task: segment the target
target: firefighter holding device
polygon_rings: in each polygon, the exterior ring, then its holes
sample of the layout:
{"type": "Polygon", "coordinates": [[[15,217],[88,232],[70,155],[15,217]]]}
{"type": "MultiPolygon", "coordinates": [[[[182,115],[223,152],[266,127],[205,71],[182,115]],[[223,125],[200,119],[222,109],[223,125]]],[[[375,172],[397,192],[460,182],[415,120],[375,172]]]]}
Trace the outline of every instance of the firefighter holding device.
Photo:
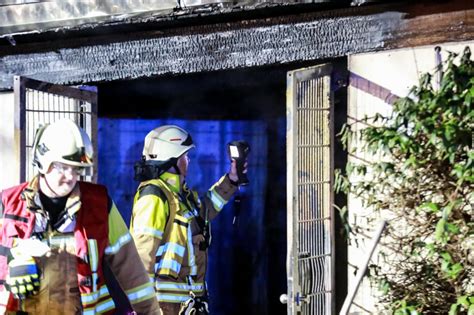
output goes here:
{"type": "Polygon", "coordinates": [[[37,131],[33,147],[33,163],[39,172],[32,180],[2,191],[1,199],[2,225],[0,231],[0,308],[0,313],[43,314],[101,314],[114,312],[114,305],[104,281],[103,264],[107,263],[129,300],[136,314],[160,314],[153,286],[149,281],[133,241],[121,216],[104,186],[80,181],[80,176],[93,165],[93,152],[90,140],[86,133],[71,120],[63,119],[42,127],[37,131]]]}
{"type": "MultiPolygon", "coordinates": [[[[208,190],[201,202],[196,192],[188,188],[185,179],[188,174],[188,151],[195,147],[190,134],[178,126],[166,125],[153,130],[145,137],[142,160],[135,165],[135,177],[140,183],[134,201],[130,228],[140,256],[151,279],[155,284],[161,311],[165,315],[190,314],[209,314],[205,278],[207,263],[207,251],[210,241],[210,221],[217,216],[238,188],[239,179],[235,160],[231,161],[229,173],[224,175],[208,190]]],[[[245,163],[243,173],[247,172],[245,163]]]]}

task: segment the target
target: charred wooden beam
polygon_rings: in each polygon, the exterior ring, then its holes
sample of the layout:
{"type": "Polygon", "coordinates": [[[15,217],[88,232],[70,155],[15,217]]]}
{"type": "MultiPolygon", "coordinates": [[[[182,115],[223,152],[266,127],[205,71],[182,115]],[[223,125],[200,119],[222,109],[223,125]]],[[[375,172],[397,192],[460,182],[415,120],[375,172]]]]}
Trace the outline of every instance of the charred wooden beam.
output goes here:
{"type": "Polygon", "coordinates": [[[392,32],[392,37],[386,41],[385,49],[396,48],[413,47],[427,45],[431,45],[446,42],[458,42],[472,40],[474,39],[474,9],[460,11],[437,13],[405,19],[401,20],[400,27],[396,31],[392,32]]]}
{"type": "Polygon", "coordinates": [[[302,14],[279,17],[175,28],[128,34],[113,34],[109,39],[86,37],[69,46],[67,40],[61,43],[46,43],[15,48],[8,53],[0,52],[0,89],[11,89],[14,75],[21,75],[53,83],[68,84],[139,78],[167,74],[177,74],[240,68],[332,58],[356,53],[474,39],[474,5],[460,0],[430,5],[401,7],[379,6],[302,14]]]}

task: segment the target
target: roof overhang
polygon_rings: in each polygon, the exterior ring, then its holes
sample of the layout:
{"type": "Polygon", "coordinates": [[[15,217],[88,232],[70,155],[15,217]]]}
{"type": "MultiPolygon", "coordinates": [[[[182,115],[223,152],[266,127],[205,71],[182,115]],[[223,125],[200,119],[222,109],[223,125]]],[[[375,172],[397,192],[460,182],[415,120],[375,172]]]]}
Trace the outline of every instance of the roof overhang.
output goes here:
{"type": "MultiPolygon", "coordinates": [[[[347,3],[351,0],[297,0],[289,1],[275,0],[271,1],[259,0],[163,0],[156,1],[146,0],[124,0],[120,1],[108,0],[63,0],[59,1],[37,0],[5,0],[0,6],[0,38],[12,38],[19,35],[69,30],[78,30],[103,26],[135,23],[143,23],[173,18],[180,18],[198,14],[202,16],[220,14],[239,11],[248,11],[265,8],[281,6],[292,6],[304,4],[347,3]]],[[[356,0],[358,4],[369,0],[356,0]]]]}
{"type": "Polygon", "coordinates": [[[17,45],[0,45],[0,90],[10,89],[13,84],[13,75],[20,75],[57,84],[78,84],[168,75],[185,74],[305,62],[342,57],[353,54],[392,49],[474,40],[474,3],[463,0],[450,0],[433,3],[428,1],[414,4],[384,4],[328,10],[318,10],[288,14],[275,16],[261,15],[268,11],[252,13],[253,18],[240,19],[230,15],[220,15],[215,18],[200,19],[198,15],[192,22],[187,17],[184,24],[176,26],[175,22],[170,25],[147,23],[144,28],[135,27],[125,30],[112,27],[106,33],[103,27],[96,27],[92,33],[72,37],[74,32],[57,33],[46,40],[38,41],[38,35],[26,39],[18,35],[17,45]]]}

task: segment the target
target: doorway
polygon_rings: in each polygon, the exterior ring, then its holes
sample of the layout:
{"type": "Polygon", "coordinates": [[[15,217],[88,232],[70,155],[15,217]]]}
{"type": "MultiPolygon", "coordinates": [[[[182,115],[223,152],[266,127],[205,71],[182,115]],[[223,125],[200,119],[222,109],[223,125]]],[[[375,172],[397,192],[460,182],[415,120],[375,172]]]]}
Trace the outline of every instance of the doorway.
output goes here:
{"type": "MultiPolygon", "coordinates": [[[[191,154],[191,171],[187,181],[202,194],[229,169],[225,144],[231,140],[246,139],[251,145],[249,173],[251,184],[239,192],[242,197],[240,211],[236,210],[232,199],[212,224],[213,242],[209,254],[209,270],[207,278],[211,299],[211,310],[213,314],[287,314],[287,307],[279,302],[280,295],[287,292],[286,271],[287,224],[286,193],[286,77],[288,71],[310,65],[305,63],[214,72],[110,82],[98,84],[99,106],[99,183],[105,184],[127,223],[129,219],[137,183],[133,181],[133,165],[140,158],[143,144],[143,139],[148,131],[162,124],[177,124],[190,132],[197,147],[191,154]],[[235,213],[239,212],[237,225],[233,224],[235,213]]],[[[346,69],[345,60],[341,60],[341,68],[346,69]]],[[[343,95],[343,103],[338,106],[345,106],[346,102],[343,95]]]]}

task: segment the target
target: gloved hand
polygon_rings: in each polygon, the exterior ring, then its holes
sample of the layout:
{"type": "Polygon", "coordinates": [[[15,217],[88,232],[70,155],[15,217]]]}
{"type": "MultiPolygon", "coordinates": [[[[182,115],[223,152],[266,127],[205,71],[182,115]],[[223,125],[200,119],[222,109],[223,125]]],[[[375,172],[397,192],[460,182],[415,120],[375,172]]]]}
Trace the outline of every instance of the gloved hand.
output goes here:
{"type": "Polygon", "coordinates": [[[182,304],[182,306],[180,310],[179,315],[209,315],[209,313],[208,302],[206,298],[202,297],[197,297],[193,294],[195,293],[190,292],[190,298],[182,304]]]}
{"type": "Polygon", "coordinates": [[[32,256],[22,253],[15,252],[13,247],[11,252],[12,252],[13,259],[8,263],[9,271],[5,284],[5,288],[13,294],[14,298],[19,299],[24,299],[30,295],[38,293],[40,285],[39,276],[39,272],[35,261],[32,256]]]}
{"type": "Polygon", "coordinates": [[[247,177],[247,157],[250,151],[250,146],[246,141],[242,140],[229,142],[227,146],[229,156],[232,162],[230,170],[228,174],[229,178],[233,184],[235,183],[238,185],[248,185],[249,181],[247,177]]]}

